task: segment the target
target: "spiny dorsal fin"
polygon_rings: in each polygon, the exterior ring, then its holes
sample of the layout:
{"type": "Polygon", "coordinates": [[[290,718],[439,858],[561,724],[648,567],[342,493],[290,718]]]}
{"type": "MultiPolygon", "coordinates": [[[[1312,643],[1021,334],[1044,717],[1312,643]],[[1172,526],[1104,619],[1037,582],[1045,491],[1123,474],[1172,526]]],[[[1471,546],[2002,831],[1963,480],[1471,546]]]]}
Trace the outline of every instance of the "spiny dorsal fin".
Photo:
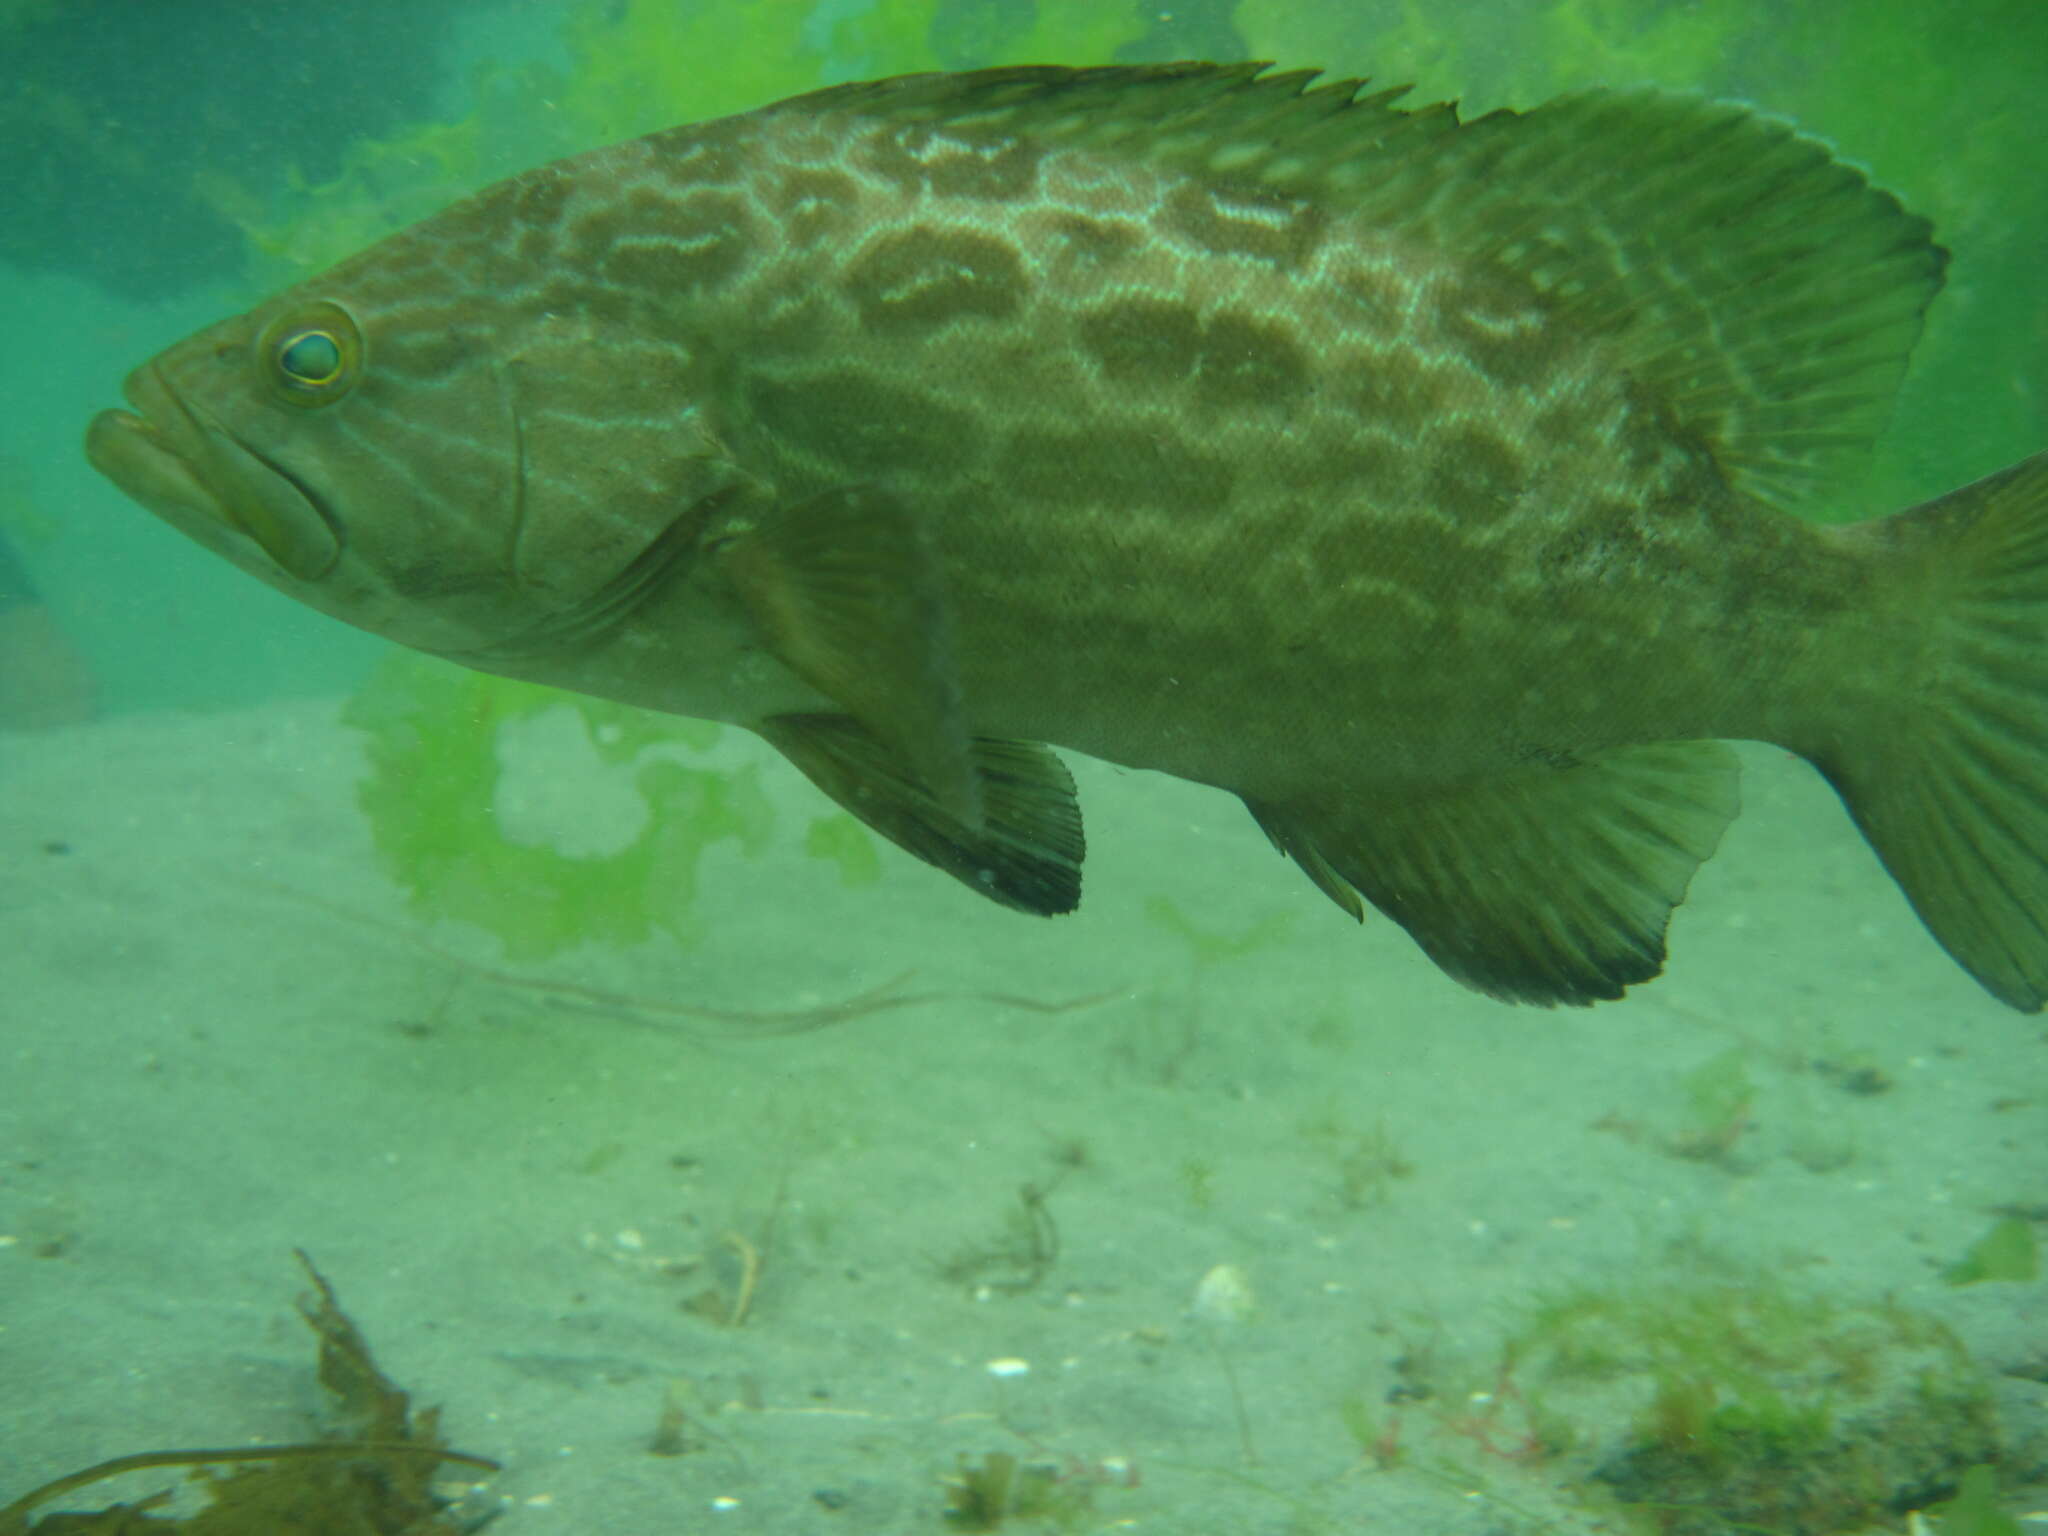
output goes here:
{"type": "Polygon", "coordinates": [[[1126,153],[1185,172],[1261,183],[1284,195],[1312,198],[1323,194],[1323,172],[1377,144],[1449,131],[1457,126],[1456,110],[1448,102],[1410,111],[1393,105],[1412,88],[1403,86],[1362,97],[1365,80],[1345,79],[1312,86],[1320,71],[1309,69],[1270,74],[1270,63],[1178,63],[1105,67],[1015,66],[956,73],[924,73],[830,87],[763,110],[844,113],[894,122],[940,124],[961,135],[1024,136],[1100,151],[1126,153]]]}
{"type": "Polygon", "coordinates": [[[914,76],[831,88],[767,110],[846,113],[893,122],[940,125],[967,138],[1025,136],[1139,158],[1168,169],[1350,214],[1377,236],[1489,270],[1576,332],[1609,338],[1621,365],[1744,493],[1784,507],[1803,500],[1864,454],[1882,426],[1947,259],[1927,224],[1792,127],[1741,106],[1647,90],[1577,92],[1525,113],[1502,110],[1463,124],[1450,104],[1400,110],[1401,89],[1362,96],[1360,80],[1312,86],[1313,70],[1266,74],[1266,64],[1179,64],[1079,69],[1039,66],[914,76]]]}

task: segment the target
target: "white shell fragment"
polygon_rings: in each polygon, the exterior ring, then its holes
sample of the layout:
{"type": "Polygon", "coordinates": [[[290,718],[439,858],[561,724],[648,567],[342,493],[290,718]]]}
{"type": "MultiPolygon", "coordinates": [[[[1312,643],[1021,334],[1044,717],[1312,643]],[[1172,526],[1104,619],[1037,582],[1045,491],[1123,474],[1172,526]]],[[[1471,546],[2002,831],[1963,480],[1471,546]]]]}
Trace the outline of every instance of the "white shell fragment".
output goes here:
{"type": "Polygon", "coordinates": [[[1256,1299],[1249,1277],[1241,1267],[1233,1264],[1219,1264],[1207,1271],[1197,1285],[1189,1310],[1192,1315],[1207,1322],[1234,1323],[1245,1321],[1255,1311],[1256,1299]]]}

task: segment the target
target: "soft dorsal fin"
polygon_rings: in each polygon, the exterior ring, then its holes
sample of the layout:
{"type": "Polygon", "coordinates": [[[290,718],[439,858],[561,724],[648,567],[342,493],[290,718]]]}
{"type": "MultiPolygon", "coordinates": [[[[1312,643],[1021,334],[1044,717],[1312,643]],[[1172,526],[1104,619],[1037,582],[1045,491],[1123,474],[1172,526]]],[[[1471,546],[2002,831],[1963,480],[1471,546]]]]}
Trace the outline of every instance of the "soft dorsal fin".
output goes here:
{"type": "Polygon", "coordinates": [[[1640,90],[1577,92],[1524,114],[1494,112],[1431,144],[1428,154],[1397,165],[1383,182],[1362,166],[1334,173],[1377,218],[1412,221],[1435,240],[1518,282],[1567,323],[1610,340],[1637,387],[1664,405],[1677,428],[1701,442],[1737,490],[1782,507],[1804,500],[1861,460],[1885,424],[1928,305],[1940,288],[1948,253],[1931,240],[1931,225],[1790,126],[1738,105],[1640,90]]]}
{"type": "Polygon", "coordinates": [[[1863,455],[1882,427],[1946,261],[1927,224],[1791,126],[1741,106],[1647,90],[1577,92],[1525,113],[1502,110],[1463,124],[1450,104],[1399,109],[1400,89],[1364,96],[1356,79],[1312,86],[1314,71],[1266,74],[1267,65],[1179,64],[1078,69],[1039,66],[920,76],[830,88],[766,110],[828,112],[938,127],[970,139],[1027,136],[1137,158],[1193,176],[1354,216],[1377,234],[1483,268],[1580,333],[1609,338],[1619,364],[1742,492],[1783,507],[1806,498],[1863,455]]]}

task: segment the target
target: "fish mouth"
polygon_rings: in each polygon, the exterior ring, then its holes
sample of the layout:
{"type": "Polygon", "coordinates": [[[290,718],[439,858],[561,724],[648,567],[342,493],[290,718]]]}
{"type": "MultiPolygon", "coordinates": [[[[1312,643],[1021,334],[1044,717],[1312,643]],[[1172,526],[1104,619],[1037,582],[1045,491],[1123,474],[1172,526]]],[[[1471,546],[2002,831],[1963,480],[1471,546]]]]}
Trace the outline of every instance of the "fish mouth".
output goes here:
{"type": "Polygon", "coordinates": [[[318,581],[336,566],[344,544],[340,522],[317,494],[296,476],[234,435],[212,412],[179,392],[155,361],[133,371],[122,390],[132,409],[99,412],[88,428],[85,447],[90,462],[128,496],[174,527],[229,558],[247,564],[251,544],[279,570],[300,582],[318,581]]]}

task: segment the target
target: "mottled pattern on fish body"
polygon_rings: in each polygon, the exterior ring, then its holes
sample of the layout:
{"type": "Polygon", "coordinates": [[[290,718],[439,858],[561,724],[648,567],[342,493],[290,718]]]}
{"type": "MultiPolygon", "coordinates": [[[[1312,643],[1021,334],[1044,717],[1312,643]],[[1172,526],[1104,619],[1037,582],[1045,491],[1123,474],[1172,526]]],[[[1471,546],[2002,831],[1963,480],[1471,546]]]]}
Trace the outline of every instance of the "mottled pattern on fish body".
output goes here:
{"type": "Polygon", "coordinates": [[[94,424],[94,459],[143,500],[250,570],[340,617],[470,664],[757,729],[856,815],[987,895],[1041,913],[1074,903],[1082,842],[1070,784],[1043,741],[1229,788],[1333,901],[1393,914],[1452,975],[1503,998],[1583,1003],[1657,972],[1668,914],[1736,808],[1733,761],[1710,738],[1754,736],[1798,749],[1829,774],[1936,934],[1990,990],[2024,1008],[2048,998],[2048,774],[2041,763],[2048,555],[2040,460],[1900,517],[1826,530],[1784,515],[1878,432],[1945,261],[1927,227],[1811,141],[1743,109],[1651,93],[1588,93],[1476,121],[1240,65],[1020,70],[855,84],[546,166],[487,191],[136,371],[127,412],[94,424]]]}
{"type": "Polygon", "coordinates": [[[614,309],[647,343],[606,363],[668,379],[733,457],[791,499],[852,482],[881,482],[920,510],[942,550],[965,705],[977,730],[1065,744],[1273,798],[1365,782],[1412,786],[1629,741],[1759,733],[1773,675],[1789,664],[1780,619],[1827,597],[1841,576],[1797,528],[1760,529],[1704,448],[1630,381],[1600,339],[1553,317],[1529,282],[1394,227],[1119,153],[1021,136],[1004,125],[905,122],[806,109],[663,133],[538,177],[502,202],[520,273],[547,274],[532,301],[566,316],[614,309]]]}

